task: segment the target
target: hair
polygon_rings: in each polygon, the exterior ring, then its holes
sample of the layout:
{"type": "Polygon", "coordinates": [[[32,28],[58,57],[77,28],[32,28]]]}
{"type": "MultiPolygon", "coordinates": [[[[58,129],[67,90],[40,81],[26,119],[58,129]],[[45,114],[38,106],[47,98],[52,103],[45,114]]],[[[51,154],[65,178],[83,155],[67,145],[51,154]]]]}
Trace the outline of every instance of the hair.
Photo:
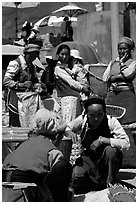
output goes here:
{"type": "Polygon", "coordinates": [[[87,113],[87,111],[88,107],[92,105],[93,104],[101,104],[103,107],[104,113],[106,113],[106,107],[105,100],[99,96],[97,95],[93,95],[89,97],[84,103],[84,108],[87,113]]]}
{"type": "Polygon", "coordinates": [[[65,16],[64,18],[64,22],[65,21],[69,20],[68,16],[65,16]]]}
{"type": "Polygon", "coordinates": [[[70,47],[68,45],[64,44],[63,44],[59,46],[56,53],[58,56],[59,54],[63,49],[67,49],[70,55],[70,47]]]}

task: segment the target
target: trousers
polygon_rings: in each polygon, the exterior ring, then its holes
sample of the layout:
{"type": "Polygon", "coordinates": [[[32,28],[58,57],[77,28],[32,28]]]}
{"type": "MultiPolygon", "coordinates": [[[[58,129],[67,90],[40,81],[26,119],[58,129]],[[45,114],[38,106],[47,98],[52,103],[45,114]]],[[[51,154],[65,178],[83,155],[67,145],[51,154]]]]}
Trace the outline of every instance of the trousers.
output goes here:
{"type": "Polygon", "coordinates": [[[43,202],[47,201],[52,202],[52,201],[57,202],[67,202],[68,196],[68,189],[71,181],[72,171],[72,166],[64,157],[59,161],[51,168],[49,172],[43,174],[39,174],[35,172],[29,170],[29,171],[14,170],[11,175],[9,181],[12,182],[18,182],[35,183],[37,186],[37,192],[36,189],[28,189],[28,192],[26,192],[29,196],[32,199],[29,201],[39,202],[43,202]]]}

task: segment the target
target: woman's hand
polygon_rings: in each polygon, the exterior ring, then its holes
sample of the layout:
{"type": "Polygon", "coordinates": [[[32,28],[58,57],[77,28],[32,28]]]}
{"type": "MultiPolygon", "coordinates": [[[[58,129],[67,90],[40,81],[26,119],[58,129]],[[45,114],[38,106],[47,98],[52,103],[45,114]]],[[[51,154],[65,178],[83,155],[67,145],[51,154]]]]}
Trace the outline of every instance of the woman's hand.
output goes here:
{"type": "Polygon", "coordinates": [[[90,92],[88,88],[84,86],[81,91],[87,95],[88,97],[90,94],[90,92]]]}

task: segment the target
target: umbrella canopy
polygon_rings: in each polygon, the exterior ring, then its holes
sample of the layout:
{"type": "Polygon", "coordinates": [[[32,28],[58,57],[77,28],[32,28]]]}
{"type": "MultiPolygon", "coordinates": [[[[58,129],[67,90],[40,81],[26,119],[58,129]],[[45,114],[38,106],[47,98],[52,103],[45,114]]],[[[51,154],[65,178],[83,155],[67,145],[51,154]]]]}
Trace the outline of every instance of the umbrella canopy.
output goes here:
{"type": "Polygon", "coordinates": [[[8,45],[2,45],[2,55],[19,55],[23,53],[24,47],[12,45],[6,44],[8,45]]]}
{"type": "Polygon", "coordinates": [[[46,16],[44,17],[35,23],[34,26],[41,27],[49,25],[48,24],[48,22],[51,16],[46,16]]]}
{"type": "MultiPolygon", "coordinates": [[[[61,17],[57,18],[57,16],[55,19],[51,19],[51,21],[49,18],[49,22],[48,25],[51,26],[57,27],[61,27],[61,23],[63,22],[64,18],[65,17],[61,17]]],[[[70,20],[72,23],[72,27],[76,27],[77,25],[77,17],[71,17],[70,20]]]]}
{"type": "MultiPolygon", "coordinates": [[[[55,16],[46,16],[44,17],[34,24],[34,26],[40,27],[49,26],[60,27],[62,22],[63,22],[64,18],[65,17],[59,17],[59,18],[55,16]]],[[[77,26],[77,17],[71,17],[70,20],[72,22],[72,26],[75,27],[77,26]]]]}
{"type": "Polygon", "coordinates": [[[77,6],[75,3],[69,3],[68,5],[61,8],[57,10],[52,12],[52,13],[58,17],[62,16],[66,16],[66,15],[70,17],[74,16],[74,17],[79,15],[83,13],[87,13],[88,11],[87,10],[77,6]]]}
{"type": "Polygon", "coordinates": [[[35,7],[41,2],[2,2],[2,6],[7,7],[12,7],[25,8],[31,7],[35,7]]]}
{"type": "Polygon", "coordinates": [[[5,7],[13,7],[14,8],[15,7],[16,8],[15,13],[16,15],[15,20],[15,24],[16,30],[15,31],[16,35],[16,39],[18,39],[18,8],[26,8],[31,7],[35,7],[41,2],[2,2],[2,6],[5,7]]]}
{"type": "Polygon", "coordinates": [[[76,42],[75,41],[71,42],[73,41],[69,42],[64,42],[60,44],[49,53],[47,54],[52,56],[55,61],[57,57],[56,54],[56,52],[58,48],[61,44],[65,44],[69,46],[71,50],[72,49],[76,49],[79,50],[80,54],[80,55],[83,59],[83,63],[86,64],[96,64],[100,62],[99,56],[98,55],[94,48],[90,45],[76,42]]]}

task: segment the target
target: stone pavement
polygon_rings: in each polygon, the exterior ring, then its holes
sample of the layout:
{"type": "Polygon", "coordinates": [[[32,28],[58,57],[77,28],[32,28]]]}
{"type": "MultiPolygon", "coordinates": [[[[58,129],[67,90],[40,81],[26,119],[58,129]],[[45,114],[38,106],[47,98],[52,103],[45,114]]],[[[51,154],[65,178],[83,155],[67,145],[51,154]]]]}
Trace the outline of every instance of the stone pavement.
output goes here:
{"type": "MultiPolygon", "coordinates": [[[[74,197],[71,202],[110,202],[109,198],[108,197],[108,193],[109,193],[108,189],[104,189],[104,190],[92,192],[94,191],[92,191],[86,194],[76,195],[74,195],[74,197]]],[[[118,183],[122,183],[121,184],[126,186],[127,187],[133,189],[131,188],[136,188],[136,169],[121,169],[118,174],[117,177],[117,178],[120,182],[118,183]]]]}

